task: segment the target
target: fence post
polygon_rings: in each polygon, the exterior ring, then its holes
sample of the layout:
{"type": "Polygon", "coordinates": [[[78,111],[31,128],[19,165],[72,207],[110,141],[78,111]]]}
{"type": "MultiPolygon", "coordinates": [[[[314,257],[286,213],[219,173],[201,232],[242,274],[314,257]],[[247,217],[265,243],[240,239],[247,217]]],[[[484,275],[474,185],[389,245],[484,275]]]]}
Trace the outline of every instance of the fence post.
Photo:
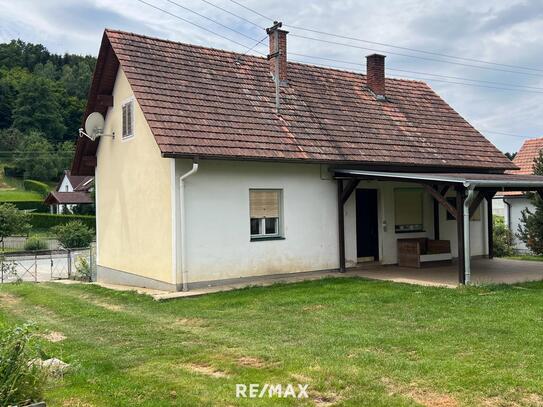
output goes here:
{"type": "Polygon", "coordinates": [[[37,270],[37,252],[35,252],[35,257],[34,261],[35,259],[34,268],[34,277],[36,283],[38,281],[37,270]]]}
{"type": "Polygon", "coordinates": [[[71,277],[72,265],[71,253],[70,249],[67,249],[67,263],[68,275],[68,279],[72,278],[71,277]]]}

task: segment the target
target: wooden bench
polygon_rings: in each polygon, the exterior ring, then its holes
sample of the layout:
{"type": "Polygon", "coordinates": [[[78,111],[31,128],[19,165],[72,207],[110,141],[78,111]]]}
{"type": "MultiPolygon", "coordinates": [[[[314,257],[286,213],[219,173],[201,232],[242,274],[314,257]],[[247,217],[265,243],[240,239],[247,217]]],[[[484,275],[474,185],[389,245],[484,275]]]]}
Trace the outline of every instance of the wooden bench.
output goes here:
{"type": "Polygon", "coordinates": [[[419,268],[425,265],[434,264],[440,262],[452,262],[452,257],[450,245],[450,241],[446,240],[433,240],[426,238],[406,238],[397,240],[398,256],[398,265],[402,267],[414,267],[419,268]]]}

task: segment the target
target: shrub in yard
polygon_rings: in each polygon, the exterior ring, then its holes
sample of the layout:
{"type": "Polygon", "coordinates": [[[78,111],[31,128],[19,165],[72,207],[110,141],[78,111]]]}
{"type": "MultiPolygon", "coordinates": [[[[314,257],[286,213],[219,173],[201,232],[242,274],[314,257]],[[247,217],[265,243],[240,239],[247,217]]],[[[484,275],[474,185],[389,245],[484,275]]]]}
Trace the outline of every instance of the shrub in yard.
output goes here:
{"type": "Polygon", "coordinates": [[[42,182],[34,180],[28,179],[23,181],[24,190],[37,192],[44,197],[49,193],[50,189],[48,185],[42,182]]]}
{"type": "Polygon", "coordinates": [[[494,215],[493,218],[493,233],[494,255],[497,257],[501,257],[510,256],[514,254],[513,242],[513,237],[511,232],[505,224],[503,217],[494,215]]]}
{"type": "Polygon", "coordinates": [[[0,331],[0,406],[10,406],[23,405],[41,400],[46,377],[43,371],[32,361],[38,358],[39,352],[37,348],[31,326],[26,325],[9,330],[0,331]]]}
{"type": "Polygon", "coordinates": [[[64,248],[81,248],[88,247],[92,241],[94,236],[94,231],[79,221],[75,221],[56,226],[51,230],[64,248]]]}
{"type": "Polygon", "coordinates": [[[30,236],[32,237],[28,238],[26,242],[25,241],[24,249],[28,251],[45,250],[48,248],[46,242],[36,236],[30,236]]]}
{"type": "Polygon", "coordinates": [[[13,204],[5,203],[0,205],[0,244],[3,244],[4,238],[10,236],[25,233],[29,230],[28,216],[25,212],[18,210],[13,204]]]}

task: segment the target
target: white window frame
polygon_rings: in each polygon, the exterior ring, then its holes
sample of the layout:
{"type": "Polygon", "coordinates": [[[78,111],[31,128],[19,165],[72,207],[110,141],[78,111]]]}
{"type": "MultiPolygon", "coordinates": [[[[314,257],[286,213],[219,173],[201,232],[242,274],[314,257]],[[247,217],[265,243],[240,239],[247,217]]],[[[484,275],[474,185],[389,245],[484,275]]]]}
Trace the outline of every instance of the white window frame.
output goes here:
{"type": "Polygon", "coordinates": [[[135,136],[135,99],[133,96],[123,101],[121,105],[121,140],[124,141],[130,140],[134,138],[135,136]],[[125,106],[129,105],[131,104],[132,115],[131,119],[131,130],[132,130],[131,134],[125,136],[124,134],[124,130],[123,111],[125,107],[125,106]]]}
{"type": "MultiPolygon", "coordinates": [[[[250,237],[251,241],[254,241],[270,239],[283,239],[283,210],[283,189],[277,188],[250,188],[248,192],[252,191],[273,192],[278,192],[279,198],[278,196],[279,202],[278,206],[279,208],[279,213],[277,218],[253,218],[255,219],[259,219],[260,223],[260,231],[264,233],[254,234],[250,233],[250,237]],[[266,219],[277,219],[275,231],[276,232],[272,233],[266,234],[266,219]]],[[[251,226],[252,219],[249,212],[249,226],[251,226]]],[[[249,199],[249,209],[250,207],[250,197],[249,199]]]]}

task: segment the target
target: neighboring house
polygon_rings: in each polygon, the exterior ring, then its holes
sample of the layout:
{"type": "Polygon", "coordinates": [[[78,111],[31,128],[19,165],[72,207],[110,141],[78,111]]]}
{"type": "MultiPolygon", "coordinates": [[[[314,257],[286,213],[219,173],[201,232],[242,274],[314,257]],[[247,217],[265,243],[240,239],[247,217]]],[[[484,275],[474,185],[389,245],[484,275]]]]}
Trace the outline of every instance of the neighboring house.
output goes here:
{"type": "MultiPolygon", "coordinates": [[[[514,247],[518,252],[523,253],[529,252],[528,247],[517,236],[522,217],[522,211],[526,209],[534,211],[535,207],[524,192],[516,191],[498,193],[494,199],[496,205],[493,207],[503,208],[502,212],[492,211],[497,215],[503,215],[506,224],[513,234],[513,241],[514,247]]],[[[533,169],[534,161],[539,155],[540,150],[543,149],[543,138],[526,139],[521,148],[513,160],[513,161],[520,169],[508,172],[512,174],[533,174],[533,169]]]]}
{"type": "Polygon", "coordinates": [[[99,281],[174,290],[224,283],[243,277],[331,269],[342,270],[367,260],[390,265],[398,262],[398,241],[404,238],[433,238],[450,241],[451,249],[445,255],[458,257],[459,281],[469,281],[470,256],[492,255],[491,234],[487,205],[498,188],[530,188],[543,186],[543,177],[505,175],[503,171],[517,168],[423,82],[385,78],[384,55],[367,56],[367,75],[296,63],[287,62],[286,31],[271,29],[269,59],[157,39],[119,31],[105,30],[85,114],[97,111],[105,116],[104,134],[115,137],[79,138],[71,173],[95,176],[97,224],[97,261],[99,281]]]}
{"type": "Polygon", "coordinates": [[[62,178],[55,190],[50,193],[45,199],[45,203],[51,206],[51,213],[71,213],[76,205],[89,204],[93,204],[93,200],[91,194],[94,187],[94,177],[92,176],[72,175],[69,170],[65,170],[62,178]]]}

